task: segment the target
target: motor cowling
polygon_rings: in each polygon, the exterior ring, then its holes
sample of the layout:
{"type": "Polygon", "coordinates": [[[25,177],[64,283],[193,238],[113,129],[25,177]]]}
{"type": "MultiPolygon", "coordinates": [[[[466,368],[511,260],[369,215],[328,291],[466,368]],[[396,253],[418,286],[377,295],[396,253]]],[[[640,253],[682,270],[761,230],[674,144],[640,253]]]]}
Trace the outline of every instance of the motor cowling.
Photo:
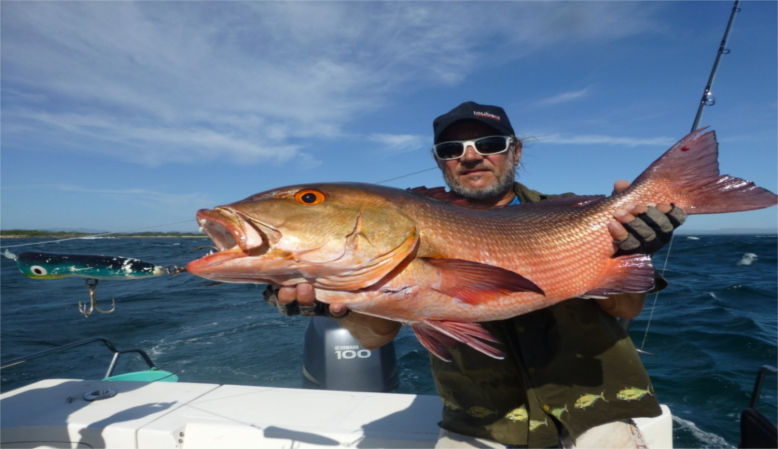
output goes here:
{"type": "Polygon", "coordinates": [[[374,392],[388,392],[396,389],[399,382],[397,358],[393,341],[375,350],[366,349],[334,320],[324,317],[313,317],[306,331],[303,362],[303,388],[332,390],[374,392]]]}

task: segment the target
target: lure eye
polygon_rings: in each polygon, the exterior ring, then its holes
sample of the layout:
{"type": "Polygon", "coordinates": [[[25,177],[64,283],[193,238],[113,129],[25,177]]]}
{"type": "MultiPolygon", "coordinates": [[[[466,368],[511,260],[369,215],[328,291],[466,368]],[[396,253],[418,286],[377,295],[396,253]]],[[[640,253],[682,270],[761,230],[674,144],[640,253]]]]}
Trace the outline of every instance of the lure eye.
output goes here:
{"type": "Polygon", "coordinates": [[[35,266],[31,266],[30,269],[33,274],[41,276],[46,275],[48,274],[47,270],[44,267],[36,265],[35,266]]]}
{"type": "Polygon", "coordinates": [[[317,190],[309,189],[305,189],[296,193],[294,197],[296,201],[302,204],[309,205],[314,205],[322,203],[325,199],[325,195],[321,192],[317,190]]]}

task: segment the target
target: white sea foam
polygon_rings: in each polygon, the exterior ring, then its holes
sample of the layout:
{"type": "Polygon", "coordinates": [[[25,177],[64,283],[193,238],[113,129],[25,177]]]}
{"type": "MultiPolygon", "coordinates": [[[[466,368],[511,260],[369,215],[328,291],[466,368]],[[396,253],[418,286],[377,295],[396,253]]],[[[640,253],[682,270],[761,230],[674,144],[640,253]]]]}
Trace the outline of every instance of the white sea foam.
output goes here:
{"type": "Polygon", "coordinates": [[[688,236],[687,239],[694,240],[700,240],[700,238],[695,236],[688,236]]]}
{"type": "Polygon", "coordinates": [[[741,259],[737,262],[736,261],[736,265],[741,266],[746,266],[751,265],[754,261],[758,260],[758,258],[756,254],[752,253],[744,253],[741,259]]]}
{"type": "Polygon", "coordinates": [[[683,429],[687,430],[696,438],[702,442],[702,448],[734,448],[734,446],[728,444],[724,438],[713,433],[707,432],[697,427],[695,423],[678,417],[674,415],[672,417],[673,421],[683,429]]]}

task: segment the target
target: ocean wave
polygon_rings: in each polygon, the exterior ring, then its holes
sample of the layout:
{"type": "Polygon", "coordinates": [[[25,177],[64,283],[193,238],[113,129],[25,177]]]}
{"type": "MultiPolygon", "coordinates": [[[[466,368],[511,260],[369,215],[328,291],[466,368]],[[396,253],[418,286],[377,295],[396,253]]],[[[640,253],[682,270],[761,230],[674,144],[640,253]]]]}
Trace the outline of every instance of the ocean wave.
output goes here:
{"type": "Polygon", "coordinates": [[[729,444],[724,438],[711,432],[707,432],[699,428],[694,422],[686,420],[677,416],[673,415],[672,419],[682,430],[686,430],[702,443],[702,448],[733,448],[735,447],[729,444]]]}
{"type": "Polygon", "coordinates": [[[758,260],[758,256],[756,254],[752,253],[744,253],[740,260],[734,265],[741,266],[746,266],[751,265],[754,261],[758,260]]]}

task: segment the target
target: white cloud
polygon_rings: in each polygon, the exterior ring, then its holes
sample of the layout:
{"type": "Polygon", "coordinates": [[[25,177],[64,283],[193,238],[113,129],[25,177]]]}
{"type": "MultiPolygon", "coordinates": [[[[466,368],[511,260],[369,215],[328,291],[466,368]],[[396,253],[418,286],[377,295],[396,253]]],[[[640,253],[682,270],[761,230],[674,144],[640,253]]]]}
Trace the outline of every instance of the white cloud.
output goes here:
{"type": "MultiPolygon", "coordinates": [[[[48,145],[63,140],[52,133],[80,139],[80,147],[151,165],[223,158],[240,163],[300,163],[309,168],[319,164],[315,154],[302,152],[306,147],[316,148],[315,140],[339,138],[345,125],[389,104],[392,92],[459,83],[482,64],[495,66],[559,42],[615,39],[650,29],[653,5],[624,3],[573,3],[499,2],[495,3],[335,2],[67,2],[10,2],[2,5],[3,92],[13,94],[3,100],[4,128],[18,139],[48,145]],[[133,149],[131,158],[111,146],[133,149]]],[[[398,151],[420,143],[410,136],[395,136],[384,143],[398,151]]]]}
{"type": "Polygon", "coordinates": [[[430,140],[429,136],[412,135],[402,134],[373,134],[369,136],[369,140],[378,144],[374,151],[384,155],[388,155],[404,153],[418,150],[430,145],[430,140]]]}
{"type": "MultiPolygon", "coordinates": [[[[291,145],[273,144],[284,139],[258,138],[256,142],[243,137],[239,137],[204,126],[195,124],[175,126],[158,125],[154,123],[139,125],[118,121],[116,117],[100,117],[92,115],[36,113],[20,113],[10,115],[53,126],[73,134],[89,137],[106,143],[99,145],[94,145],[82,150],[86,151],[107,154],[131,162],[138,162],[153,166],[166,162],[203,162],[218,158],[225,158],[241,164],[268,161],[281,163],[294,158],[306,157],[308,161],[305,166],[311,168],[320,163],[314,158],[299,152],[299,146],[291,145]]],[[[273,134],[272,128],[268,134],[273,134]]]]}
{"type": "Polygon", "coordinates": [[[602,135],[582,135],[565,137],[561,135],[547,135],[536,139],[547,143],[573,145],[617,145],[634,147],[635,146],[664,146],[668,147],[676,143],[676,140],[666,137],[648,138],[618,137],[602,135]]]}
{"type": "Polygon", "coordinates": [[[534,103],[537,105],[547,105],[563,103],[576,100],[583,98],[587,96],[591,87],[591,86],[582,89],[577,91],[565,92],[555,95],[551,97],[539,100],[534,103]]]}

